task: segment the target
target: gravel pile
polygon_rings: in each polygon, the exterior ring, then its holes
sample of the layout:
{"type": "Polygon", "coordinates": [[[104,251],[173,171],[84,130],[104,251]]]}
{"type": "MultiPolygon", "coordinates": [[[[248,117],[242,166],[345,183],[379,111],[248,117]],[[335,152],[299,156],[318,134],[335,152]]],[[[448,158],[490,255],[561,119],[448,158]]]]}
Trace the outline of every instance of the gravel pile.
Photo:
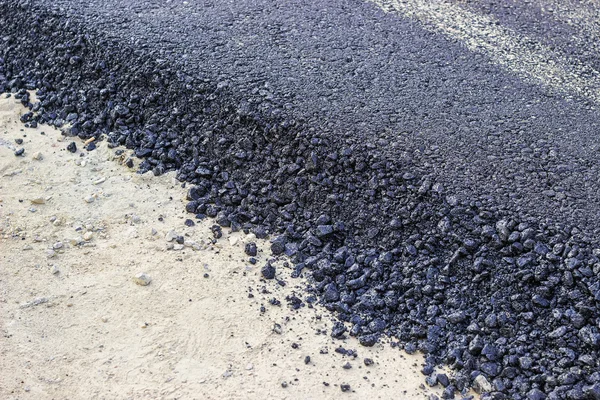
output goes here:
{"type": "MultiPolygon", "coordinates": [[[[295,275],[307,274],[314,284],[309,289],[340,319],[331,332],[332,337],[356,336],[364,346],[373,346],[384,334],[393,337],[407,352],[422,351],[427,354],[424,370],[428,383],[446,385],[445,399],[472,386],[494,399],[600,399],[600,249],[578,229],[523,219],[488,201],[465,199],[446,192],[443,183],[434,181],[412,157],[385,157],[379,149],[391,144],[382,138],[376,147],[348,135],[332,136],[287,115],[275,100],[248,102],[217,81],[182,74],[179,60],[107,39],[61,14],[22,3],[0,1],[3,36],[0,42],[0,92],[11,92],[32,110],[21,119],[31,126],[43,123],[63,128],[65,135],[102,139],[133,149],[142,160],[140,170],[160,174],[173,169],[189,189],[187,211],[200,217],[212,216],[221,227],[251,231],[259,238],[271,236],[273,256],[286,255],[294,262],[295,275]],[[433,368],[444,362],[457,372],[454,378],[439,378],[433,368]],[[35,90],[40,103],[31,104],[27,90],[35,90]]],[[[270,264],[263,267],[269,278],[275,270],[270,264]]]]}

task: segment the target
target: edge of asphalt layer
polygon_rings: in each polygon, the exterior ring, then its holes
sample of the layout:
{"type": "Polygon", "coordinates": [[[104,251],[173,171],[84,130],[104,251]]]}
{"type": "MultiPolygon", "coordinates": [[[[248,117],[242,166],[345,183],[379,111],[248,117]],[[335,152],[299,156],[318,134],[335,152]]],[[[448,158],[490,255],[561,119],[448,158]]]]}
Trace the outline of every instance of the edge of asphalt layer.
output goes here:
{"type": "MultiPolygon", "coordinates": [[[[271,250],[275,256],[286,254],[294,262],[297,275],[307,273],[314,283],[309,289],[341,320],[332,330],[332,336],[356,335],[363,345],[373,345],[382,334],[394,337],[405,350],[426,352],[425,374],[431,374],[435,365],[445,363],[457,372],[446,392],[463,391],[475,383],[491,398],[583,398],[600,394],[600,316],[598,311],[600,299],[600,251],[580,230],[521,220],[496,207],[445,193],[442,186],[424,176],[410,158],[383,157],[376,147],[345,136],[343,146],[298,119],[293,121],[275,101],[244,101],[223,83],[182,73],[177,60],[163,59],[146,47],[137,48],[102,36],[56,9],[49,10],[27,3],[0,2],[0,16],[4,29],[0,50],[0,92],[12,91],[32,110],[21,119],[28,124],[45,123],[64,128],[64,134],[86,138],[99,135],[111,143],[135,149],[143,171],[152,170],[156,175],[176,168],[180,180],[190,185],[188,210],[200,218],[207,216],[234,230],[251,230],[259,237],[273,236],[271,250]],[[39,103],[31,104],[25,89],[38,90],[39,103]]],[[[265,265],[265,278],[271,278],[274,266],[265,265]]]]}

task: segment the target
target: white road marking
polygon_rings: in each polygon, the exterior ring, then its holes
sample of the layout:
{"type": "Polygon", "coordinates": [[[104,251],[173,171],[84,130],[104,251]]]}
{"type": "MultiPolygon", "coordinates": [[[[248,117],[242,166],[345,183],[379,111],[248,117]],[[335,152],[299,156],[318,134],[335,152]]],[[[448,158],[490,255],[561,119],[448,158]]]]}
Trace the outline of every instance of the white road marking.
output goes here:
{"type": "Polygon", "coordinates": [[[532,4],[539,8],[544,14],[551,15],[553,19],[563,22],[596,39],[600,37],[600,2],[586,1],[558,0],[560,1],[544,0],[535,0],[532,4]]]}
{"type": "Polygon", "coordinates": [[[369,0],[387,12],[394,12],[421,21],[425,28],[439,32],[466,45],[471,51],[483,53],[493,62],[520,76],[533,80],[551,90],[562,92],[571,92],[600,104],[600,73],[588,66],[575,63],[533,39],[519,33],[513,29],[501,26],[497,20],[490,16],[480,15],[461,6],[443,1],[419,0],[369,0]]]}

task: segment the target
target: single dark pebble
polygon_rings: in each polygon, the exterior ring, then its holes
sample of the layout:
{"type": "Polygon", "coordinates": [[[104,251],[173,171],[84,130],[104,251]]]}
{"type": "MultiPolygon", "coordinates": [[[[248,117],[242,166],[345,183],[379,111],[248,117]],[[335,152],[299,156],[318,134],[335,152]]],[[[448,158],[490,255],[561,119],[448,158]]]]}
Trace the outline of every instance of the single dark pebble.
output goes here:
{"type": "Polygon", "coordinates": [[[92,151],[96,149],[97,147],[96,143],[94,142],[89,143],[85,148],[87,151],[92,151]]]}
{"type": "Polygon", "coordinates": [[[405,345],[405,349],[406,353],[410,354],[414,354],[417,350],[417,349],[416,345],[412,342],[410,342],[405,345]]]}
{"type": "Polygon", "coordinates": [[[23,140],[22,138],[17,138],[16,140],[15,138],[15,143],[19,145],[22,145],[24,141],[23,140]]]}
{"type": "Polygon", "coordinates": [[[18,149],[14,152],[15,156],[21,156],[23,155],[25,151],[24,148],[19,148],[21,149],[18,149]]]}
{"type": "Polygon", "coordinates": [[[72,153],[75,153],[77,151],[77,147],[75,142],[72,142],[67,145],[67,150],[72,153]]]}
{"type": "Polygon", "coordinates": [[[432,387],[438,384],[436,375],[430,375],[426,378],[425,379],[425,383],[427,383],[427,385],[432,387]]]}
{"type": "Polygon", "coordinates": [[[352,367],[352,365],[348,362],[343,365],[343,369],[351,369],[352,367]]]}
{"type": "Polygon", "coordinates": [[[284,242],[280,240],[275,240],[271,245],[271,251],[273,254],[274,255],[280,255],[284,253],[285,249],[285,244],[284,242]]]}
{"type": "Polygon", "coordinates": [[[281,305],[281,301],[275,298],[271,298],[269,301],[270,304],[275,306],[279,306],[281,305]]]}
{"type": "Polygon", "coordinates": [[[253,257],[250,257],[249,259],[249,263],[253,265],[255,265],[257,263],[257,259],[253,257]]]}
{"type": "Polygon", "coordinates": [[[217,226],[216,224],[211,227],[211,230],[215,239],[218,239],[222,237],[222,229],[218,224],[217,226]]]}
{"type": "Polygon", "coordinates": [[[366,366],[370,366],[374,364],[374,361],[370,358],[365,358],[364,361],[364,365],[366,366]]]}
{"type": "Polygon", "coordinates": [[[264,278],[270,280],[275,278],[275,275],[276,271],[275,267],[268,263],[261,269],[261,273],[264,278]]]}
{"type": "Polygon", "coordinates": [[[370,347],[374,346],[377,342],[379,338],[379,335],[375,334],[367,334],[369,335],[365,335],[359,336],[359,343],[364,346],[369,347],[370,347]]]}
{"type": "Polygon", "coordinates": [[[435,375],[431,375],[427,377],[426,378],[425,380],[428,386],[433,387],[437,385],[438,383],[437,378],[435,375]]]}
{"type": "Polygon", "coordinates": [[[186,226],[191,227],[195,226],[195,222],[194,221],[190,219],[186,219],[184,223],[186,226]]]}
{"type": "Polygon", "coordinates": [[[340,388],[342,392],[347,392],[351,390],[351,388],[349,384],[342,384],[341,383],[340,388]]]}
{"type": "Polygon", "coordinates": [[[443,373],[439,373],[441,374],[437,374],[437,380],[442,386],[446,387],[450,385],[450,381],[447,375],[443,373]]]}
{"type": "Polygon", "coordinates": [[[334,338],[341,339],[345,337],[345,333],[347,332],[347,327],[346,329],[345,325],[340,322],[336,322],[332,328],[331,332],[331,336],[334,338]]]}
{"type": "Polygon", "coordinates": [[[452,386],[454,385],[449,385],[443,390],[442,394],[442,398],[445,399],[454,399],[455,397],[456,387],[452,386]]]}
{"type": "Polygon", "coordinates": [[[281,387],[283,388],[287,388],[288,387],[288,383],[284,381],[281,383],[281,387]]]}
{"type": "Polygon", "coordinates": [[[424,375],[428,375],[432,374],[434,370],[434,366],[429,364],[427,364],[422,368],[421,373],[424,375]]]}
{"type": "Polygon", "coordinates": [[[310,356],[306,356],[304,360],[305,365],[306,364],[309,364],[311,362],[311,358],[310,356]]]}
{"type": "Polygon", "coordinates": [[[245,245],[245,253],[250,256],[254,258],[257,254],[257,246],[255,242],[250,242],[245,245]]]}

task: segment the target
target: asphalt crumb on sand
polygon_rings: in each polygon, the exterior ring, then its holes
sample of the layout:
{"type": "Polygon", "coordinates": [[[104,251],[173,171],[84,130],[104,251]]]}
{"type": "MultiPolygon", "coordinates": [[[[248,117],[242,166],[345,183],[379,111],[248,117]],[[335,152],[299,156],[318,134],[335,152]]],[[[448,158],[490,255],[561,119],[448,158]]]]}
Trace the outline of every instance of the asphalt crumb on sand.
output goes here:
{"type": "Polygon", "coordinates": [[[405,355],[386,345],[362,350],[356,338],[341,342],[328,336],[333,325],[331,313],[310,299],[303,288],[307,281],[289,278],[294,269],[276,260],[278,281],[261,279],[260,266],[250,264],[248,253],[262,263],[270,259],[269,242],[224,227],[221,238],[215,239],[209,219],[188,227],[184,208],[187,191],[170,173],[157,178],[150,173],[140,175],[126,165],[131,151],[109,149],[104,141],[90,152],[83,149],[83,141],[76,139],[78,151],[68,151],[71,141],[52,128],[24,128],[18,118],[26,111],[17,99],[0,98],[0,316],[0,395],[1,399],[100,398],[200,398],[210,399],[287,398],[337,398],[344,389],[351,398],[392,398],[402,389],[404,398],[422,399],[426,393],[440,393],[439,388],[421,388],[423,355],[405,355]],[[13,155],[16,138],[27,151],[23,157],[13,155]],[[341,344],[357,351],[350,356],[333,351],[341,344]],[[343,368],[348,359],[357,364],[351,371],[343,368]],[[360,359],[365,358],[364,368],[358,368],[360,359]]]}

